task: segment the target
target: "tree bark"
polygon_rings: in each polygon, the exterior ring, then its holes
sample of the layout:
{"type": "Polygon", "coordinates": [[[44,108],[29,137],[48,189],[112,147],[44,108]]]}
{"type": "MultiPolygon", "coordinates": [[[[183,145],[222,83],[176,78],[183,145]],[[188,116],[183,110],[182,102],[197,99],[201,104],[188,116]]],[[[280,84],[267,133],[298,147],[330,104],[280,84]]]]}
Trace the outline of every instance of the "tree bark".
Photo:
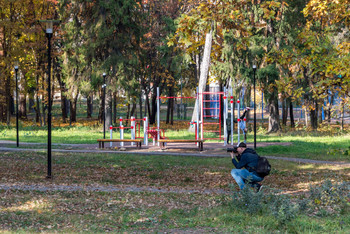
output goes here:
{"type": "Polygon", "coordinates": [[[106,113],[105,118],[105,129],[109,129],[109,126],[112,125],[112,102],[113,96],[111,91],[107,91],[109,92],[106,92],[105,109],[106,113]]]}
{"type": "MultiPolygon", "coordinates": [[[[157,96],[155,93],[155,96],[153,93],[152,98],[152,107],[151,111],[152,110],[150,118],[150,124],[154,124],[156,121],[156,117],[157,111],[161,111],[159,110],[157,110],[157,96]]],[[[156,94],[156,90],[155,92],[156,94]]]]}
{"type": "Polygon", "coordinates": [[[316,130],[318,125],[318,120],[317,122],[318,116],[317,114],[318,110],[318,106],[317,102],[314,102],[314,106],[313,104],[311,111],[310,109],[310,120],[311,126],[313,130],[316,130]]]}
{"type": "Polygon", "coordinates": [[[27,101],[26,95],[22,94],[21,95],[19,91],[19,118],[23,119],[27,119],[26,104],[26,99],[27,101]]]}
{"type": "Polygon", "coordinates": [[[36,123],[39,123],[40,121],[40,126],[42,126],[42,122],[40,110],[39,92],[39,75],[37,75],[36,78],[36,104],[34,108],[36,113],[36,123]]]}
{"type": "Polygon", "coordinates": [[[288,98],[287,101],[287,106],[289,103],[289,108],[290,124],[291,128],[295,128],[294,114],[293,111],[293,104],[291,98],[288,98]]]}
{"type": "Polygon", "coordinates": [[[117,103],[118,105],[117,100],[117,94],[115,91],[113,94],[113,123],[116,124],[117,116],[117,103]]]}
{"type": "Polygon", "coordinates": [[[143,117],[142,104],[142,91],[140,91],[139,104],[140,118],[141,119],[143,119],[144,115],[143,117]]]}
{"type": "Polygon", "coordinates": [[[136,112],[136,100],[133,100],[132,105],[131,111],[130,114],[130,118],[132,116],[137,117],[135,116],[136,112]]]}
{"type": "Polygon", "coordinates": [[[77,121],[76,115],[77,113],[77,103],[79,94],[78,92],[72,100],[70,100],[70,123],[73,123],[77,121]]]}
{"type": "Polygon", "coordinates": [[[100,123],[103,123],[103,115],[102,117],[103,113],[103,89],[101,89],[99,101],[99,108],[98,119],[100,123]]]}
{"type": "Polygon", "coordinates": [[[11,101],[12,97],[11,92],[11,88],[10,77],[8,74],[6,81],[5,91],[6,99],[6,121],[8,126],[10,126],[11,116],[11,101]]]}
{"type": "Polygon", "coordinates": [[[31,88],[29,94],[29,103],[28,110],[31,114],[32,113],[35,111],[34,106],[35,106],[35,102],[34,98],[35,88],[31,88]]]}
{"type": "Polygon", "coordinates": [[[87,98],[87,118],[90,119],[92,118],[93,108],[93,95],[92,93],[88,95],[87,98]]]}
{"type": "Polygon", "coordinates": [[[66,123],[67,115],[67,99],[64,91],[62,90],[66,89],[61,86],[61,111],[62,119],[63,123],[66,123]]]}
{"type": "Polygon", "coordinates": [[[128,102],[127,106],[127,110],[126,119],[127,119],[125,123],[125,126],[129,125],[128,124],[128,119],[130,119],[130,103],[128,102]]]}
{"type": "Polygon", "coordinates": [[[326,116],[327,122],[331,123],[329,122],[331,122],[331,111],[334,99],[334,94],[331,94],[330,99],[330,101],[328,97],[327,102],[327,106],[326,110],[327,108],[326,116]]]}
{"type": "Polygon", "coordinates": [[[273,92],[268,95],[265,94],[265,96],[269,96],[268,101],[269,120],[268,118],[269,125],[268,128],[268,133],[280,131],[279,117],[278,100],[277,94],[277,90],[276,92],[273,92]]]}
{"type": "Polygon", "coordinates": [[[282,125],[285,126],[287,125],[288,109],[288,106],[286,104],[286,100],[284,99],[281,100],[282,106],[282,125]]]}
{"type": "MultiPolygon", "coordinates": [[[[167,111],[166,124],[167,124],[171,123],[169,124],[173,125],[173,115],[174,103],[174,99],[172,98],[170,99],[168,99],[167,111]]],[[[169,89],[169,96],[173,97],[174,95],[173,86],[170,86],[169,89]]]]}
{"type": "MultiPolygon", "coordinates": [[[[205,91],[208,76],[209,72],[210,62],[210,57],[212,44],[213,30],[210,31],[210,32],[206,34],[206,38],[203,56],[203,60],[201,64],[200,69],[199,89],[199,93],[201,93],[205,91]]],[[[201,100],[205,97],[200,97],[203,95],[199,95],[200,102],[196,102],[193,112],[192,116],[191,121],[195,121],[197,116],[197,109],[200,110],[201,104],[201,100]]],[[[195,132],[195,129],[194,125],[190,125],[189,129],[187,129],[191,132],[195,132]]]]}

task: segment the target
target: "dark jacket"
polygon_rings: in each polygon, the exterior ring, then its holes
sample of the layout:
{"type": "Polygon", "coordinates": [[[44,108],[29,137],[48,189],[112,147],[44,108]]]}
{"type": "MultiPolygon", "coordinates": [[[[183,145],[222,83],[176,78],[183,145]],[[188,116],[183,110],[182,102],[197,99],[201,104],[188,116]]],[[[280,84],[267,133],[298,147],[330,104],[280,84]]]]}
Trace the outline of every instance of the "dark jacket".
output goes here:
{"type": "Polygon", "coordinates": [[[259,155],[258,157],[257,153],[252,149],[248,148],[239,156],[241,157],[237,157],[239,161],[237,162],[235,158],[232,159],[232,163],[234,164],[237,169],[242,169],[243,167],[247,169],[248,171],[252,172],[256,175],[260,177],[256,172],[255,169],[257,167],[259,155]]]}

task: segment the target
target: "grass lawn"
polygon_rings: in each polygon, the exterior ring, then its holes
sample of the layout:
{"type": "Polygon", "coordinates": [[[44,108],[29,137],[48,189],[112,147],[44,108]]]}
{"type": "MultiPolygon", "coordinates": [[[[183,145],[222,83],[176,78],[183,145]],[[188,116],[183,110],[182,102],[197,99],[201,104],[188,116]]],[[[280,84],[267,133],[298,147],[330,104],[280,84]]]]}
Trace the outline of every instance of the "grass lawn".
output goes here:
{"type": "Polygon", "coordinates": [[[228,158],[212,158],[99,154],[53,153],[53,181],[46,181],[46,153],[34,152],[0,152],[0,184],[40,184],[44,186],[56,185],[105,186],[170,189],[168,193],[140,192],[114,192],[54,191],[46,192],[32,191],[0,190],[0,232],[104,232],[108,231],[121,232],[217,232],[250,232],[269,233],[274,232],[349,233],[350,221],[349,197],[350,168],[342,166],[304,164],[275,160],[270,160],[273,170],[263,183],[266,188],[263,193],[257,194],[248,189],[249,201],[238,200],[239,194],[230,173],[233,166],[228,158]],[[321,195],[328,188],[321,185],[326,181],[347,183],[345,190],[338,190],[333,187],[329,191],[342,191],[343,193],[329,192],[328,196],[317,198],[317,191],[309,192],[310,186],[323,189],[321,195]],[[201,191],[208,190],[222,190],[228,193],[177,193],[180,189],[201,191]],[[280,209],[267,212],[250,210],[260,204],[266,207],[277,207],[280,209]],[[299,212],[293,211],[294,204],[298,204],[299,212]],[[286,196],[291,200],[279,199],[286,196]]]}
{"type": "MultiPolygon", "coordinates": [[[[288,146],[284,146],[278,145],[260,148],[258,149],[258,153],[262,155],[303,158],[319,160],[342,161],[350,161],[350,134],[336,134],[328,135],[321,132],[304,132],[292,131],[292,132],[273,134],[267,134],[263,132],[258,132],[257,137],[257,142],[291,142],[292,144],[288,146]]],[[[80,126],[68,127],[54,127],[52,131],[52,144],[97,144],[96,140],[104,137],[100,127],[88,126],[80,126]]],[[[20,142],[24,142],[47,143],[47,130],[44,128],[29,126],[21,127],[20,134],[20,142]]],[[[171,139],[194,139],[194,134],[182,129],[178,130],[167,130],[165,135],[171,139]]],[[[0,136],[2,140],[16,140],[16,128],[0,127],[0,136]]],[[[249,134],[247,142],[253,142],[253,134],[249,134]]],[[[126,131],[125,136],[126,139],[130,138],[130,133],[126,131]]],[[[113,138],[119,138],[119,133],[115,132],[113,138]]],[[[106,137],[109,138],[109,131],[106,131],[106,137]]],[[[53,146],[56,148],[62,148],[59,146],[53,146]]]]}

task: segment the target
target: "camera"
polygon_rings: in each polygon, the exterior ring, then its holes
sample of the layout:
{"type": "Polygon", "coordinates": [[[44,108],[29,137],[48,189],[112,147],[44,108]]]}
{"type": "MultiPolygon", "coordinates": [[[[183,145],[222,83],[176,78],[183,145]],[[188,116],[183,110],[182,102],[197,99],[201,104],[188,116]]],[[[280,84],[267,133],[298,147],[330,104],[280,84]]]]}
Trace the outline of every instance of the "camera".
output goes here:
{"type": "Polygon", "coordinates": [[[233,148],[227,148],[227,152],[229,152],[238,153],[237,148],[239,147],[235,147],[233,148]]]}

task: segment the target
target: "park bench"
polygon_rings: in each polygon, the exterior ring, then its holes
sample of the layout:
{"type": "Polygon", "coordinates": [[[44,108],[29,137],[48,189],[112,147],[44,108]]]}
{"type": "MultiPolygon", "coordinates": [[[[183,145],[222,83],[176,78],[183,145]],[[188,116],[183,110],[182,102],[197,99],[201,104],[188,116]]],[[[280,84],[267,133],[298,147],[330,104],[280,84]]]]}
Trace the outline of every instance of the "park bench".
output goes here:
{"type": "Polygon", "coordinates": [[[99,144],[99,148],[104,148],[104,143],[107,142],[133,142],[137,144],[135,145],[139,148],[141,148],[141,144],[143,140],[141,139],[97,139],[97,140],[99,144]]]}
{"type": "Polygon", "coordinates": [[[198,143],[198,147],[199,151],[203,151],[203,144],[204,140],[197,140],[181,139],[159,139],[158,141],[160,144],[160,148],[163,149],[165,148],[165,143],[198,143]]]}

